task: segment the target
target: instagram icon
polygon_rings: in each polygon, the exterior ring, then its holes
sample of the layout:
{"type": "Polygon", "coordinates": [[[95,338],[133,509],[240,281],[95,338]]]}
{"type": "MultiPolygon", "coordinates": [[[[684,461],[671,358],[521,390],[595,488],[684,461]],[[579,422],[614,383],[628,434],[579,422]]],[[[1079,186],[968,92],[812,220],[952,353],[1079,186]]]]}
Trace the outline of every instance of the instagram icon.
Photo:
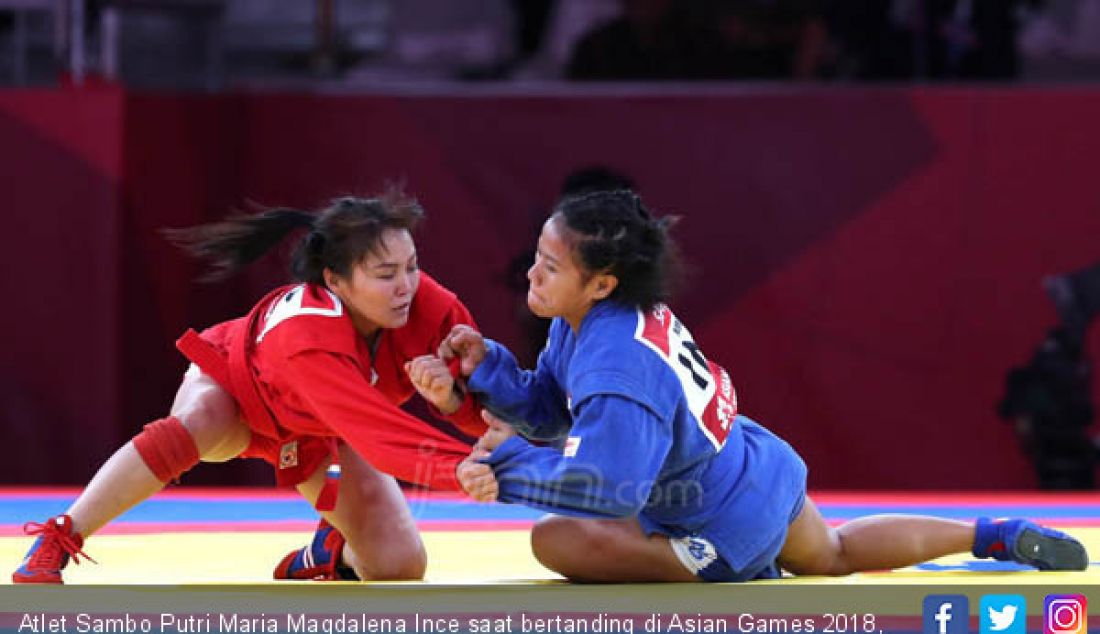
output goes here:
{"type": "Polygon", "coordinates": [[[1085,595],[1047,595],[1044,600],[1044,634],[1087,634],[1087,600],[1085,595]]]}

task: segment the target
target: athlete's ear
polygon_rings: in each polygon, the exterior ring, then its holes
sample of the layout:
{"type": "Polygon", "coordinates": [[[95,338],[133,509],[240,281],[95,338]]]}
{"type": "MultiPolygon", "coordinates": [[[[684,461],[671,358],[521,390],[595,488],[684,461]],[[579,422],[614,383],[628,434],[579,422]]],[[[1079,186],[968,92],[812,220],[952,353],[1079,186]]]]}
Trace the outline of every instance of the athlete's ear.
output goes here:
{"type": "Polygon", "coordinates": [[[324,282],[328,289],[339,294],[338,289],[344,279],[326,266],[322,273],[324,282]]]}
{"type": "Polygon", "coordinates": [[[614,290],[617,286],[618,280],[616,276],[608,273],[601,273],[594,276],[590,282],[591,284],[593,300],[598,301],[607,298],[614,290]]]}

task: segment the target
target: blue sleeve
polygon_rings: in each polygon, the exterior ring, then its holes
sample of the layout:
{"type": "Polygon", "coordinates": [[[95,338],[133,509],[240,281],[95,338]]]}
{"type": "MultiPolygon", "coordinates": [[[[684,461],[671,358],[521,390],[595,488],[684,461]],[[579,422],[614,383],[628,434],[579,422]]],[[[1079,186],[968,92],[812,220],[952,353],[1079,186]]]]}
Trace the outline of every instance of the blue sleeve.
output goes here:
{"type": "Polygon", "coordinates": [[[522,504],[551,512],[582,517],[606,518],[634,516],[644,507],[672,443],[671,428],[649,409],[634,401],[615,395],[597,395],[582,403],[563,453],[550,447],[535,447],[516,435],[503,443],[484,461],[493,467],[499,486],[499,501],[522,504]]]}
{"type": "Polygon", "coordinates": [[[497,342],[486,339],[487,355],[471,375],[467,384],[468,389],[478,397],[483,406],[512,425],[524,436],[542,440],[551,440],[564,435],[572,422],[568,409],[565,394],[553,376],[550,366],[551,355],[549,346],[541,353],[535,371],[521,370],[511,352],[497,342]]]}

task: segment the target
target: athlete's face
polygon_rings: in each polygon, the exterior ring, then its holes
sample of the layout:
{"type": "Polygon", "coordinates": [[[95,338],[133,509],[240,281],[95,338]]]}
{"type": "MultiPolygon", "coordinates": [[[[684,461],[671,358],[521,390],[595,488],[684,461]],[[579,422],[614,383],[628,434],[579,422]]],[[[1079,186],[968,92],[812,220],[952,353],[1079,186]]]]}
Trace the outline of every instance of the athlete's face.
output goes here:
{"type": "Polygon", "coordinates": [[[545,318],[563,317],[576,331],[590,308],[598,301],[608,296],[618,282],[613,275],[588,272],[577,262],[568,230],[563,219],[555,215],[544,224],[538,242],[534,264],[528,271],[529,288],[527,296],[528,307],[535,315],[545,318]]]}
{"type": "Polygon", "coordinates": [[[411,303],[419,284],[419,272],[415,245],[408,231],[401,229],[384,229],[377,252],[369,254],[353,267],[349,276],[339,276],[326,268],[325,273],[326,282],[347,308],[358,331],[364,335],[371,335],[380,328],[398,328],[404,326],[408,320],[411,303]]]}

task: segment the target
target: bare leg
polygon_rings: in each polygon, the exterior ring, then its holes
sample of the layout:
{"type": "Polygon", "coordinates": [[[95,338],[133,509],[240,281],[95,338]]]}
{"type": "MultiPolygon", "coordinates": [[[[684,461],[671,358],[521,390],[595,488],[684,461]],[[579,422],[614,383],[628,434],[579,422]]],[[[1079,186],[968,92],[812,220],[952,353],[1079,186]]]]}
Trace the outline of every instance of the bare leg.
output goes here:
{"type": "Polygon", "coordinates": [[[603,582],[684,582],[701,580],[682,564],[672,549],[667,537],[658,535],[646,536],[636,519],[583,519],[549,515],[542,518],[531,531],[532,547],[535,557],[546,567],[574,581],[603,582]]]}
{"type": "MultiPolygon", "coordinates": [[[[348,447],[342,444],[339,448],[342,473],[336,507],[333,511],[322,514],[347,540],[342,554],[344,563],[353,568],[361,579],[383,579],[387,580],[422,579],[427,565],[427,555],[414,520],[402,492],[393,477],[382,473],[370,465],[348,447]]],[[[316,501],[323,483],[326,464],[297,488],[310,503],[316,501]]]]}
{"type": "Polygon", "coordinates": [[[909,515],[875,515],[852,520],[836,528],[828,527],[813,501],[807,497],[803,510],[790,526],[787,539],[779,556],[779,563],[785,569],[797,575],[843,575],[861,571],[900,568],[950,554],[968,552],[974,542],[974,526],[970,523],[932,517],[909,515]]]}
{"type": "MultiPolygon", "coordinates": [[[[239,455],[247,446],[251,437],[250,429],[240,420],[236,404],[232,397],[213,380],[192,366],[184,376],[171,410],[172,415],[179,418],[195,442],[201,459],[208,462],[223,462],[239,455]]],[[[131,442],[127,442],[104,463],[67,512],[72,517],[74,530],[86,538],[130,508],[163,489],[165,485],[154,476],[131,442]]]]}

